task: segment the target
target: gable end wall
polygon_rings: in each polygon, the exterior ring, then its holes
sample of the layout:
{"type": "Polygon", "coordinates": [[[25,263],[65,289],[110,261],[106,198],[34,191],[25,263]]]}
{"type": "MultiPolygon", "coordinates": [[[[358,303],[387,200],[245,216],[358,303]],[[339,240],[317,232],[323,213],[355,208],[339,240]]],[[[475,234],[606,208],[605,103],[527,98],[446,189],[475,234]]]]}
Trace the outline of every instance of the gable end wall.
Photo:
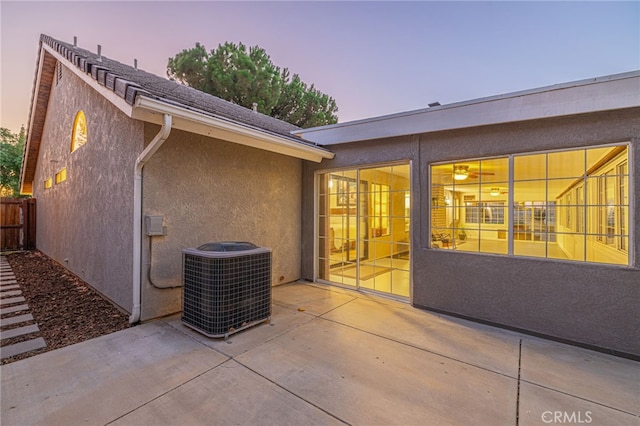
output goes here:
{"type": "Polygon", "coordinates": [[[132,303],[132,256],[133,178],[134,162],[143,145],[143,123],[130,119],[66,68],[63,68],[62,79],[53,82],[33,184],[34,196],[38,200],[37,219],[37,248],[59,262],[129,313],[132,303]],[[88,142],[74,152],[70,152],[72,131],[75,115],[81,109],[87,118],[88,142]],[[67,180],[59,184],[55,184],[55,174],[63,168],[67,168],[67,180]],[[44,189],[44,181],[51,177],[54,181],[52,189],[44,189]]]}

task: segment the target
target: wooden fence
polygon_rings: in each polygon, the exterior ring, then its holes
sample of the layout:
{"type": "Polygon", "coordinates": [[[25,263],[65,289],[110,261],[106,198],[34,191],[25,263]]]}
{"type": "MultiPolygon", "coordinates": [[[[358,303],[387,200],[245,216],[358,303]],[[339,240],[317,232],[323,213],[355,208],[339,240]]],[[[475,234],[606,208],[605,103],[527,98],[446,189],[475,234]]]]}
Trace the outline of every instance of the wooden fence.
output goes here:
{"type": "Polygon", "coordinates": [[[16,250],[20,249],[31,250],[36,248],[36,200],[32,198],[30,199],[8,198],[0,198],[0,250],[16,250]]]}

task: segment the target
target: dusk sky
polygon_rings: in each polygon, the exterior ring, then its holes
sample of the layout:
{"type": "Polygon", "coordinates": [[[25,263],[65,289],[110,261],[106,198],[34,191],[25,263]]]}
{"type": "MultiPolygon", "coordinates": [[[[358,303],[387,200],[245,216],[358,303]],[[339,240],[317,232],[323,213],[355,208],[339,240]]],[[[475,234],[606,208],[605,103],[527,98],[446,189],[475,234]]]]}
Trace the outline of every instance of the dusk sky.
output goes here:
{"type": "Polygon", "coordinates": [[[1,26],[1,93],[0,126],[18,132],[22,124],[27,125],[37,58],[39,37],[41,33],[71,44],[77,35],[79,46],[95,52],[99,43],[105,56],[131,65],[136,57],[140,68],[166,78],[167,59],[199,42],[210,50],[227,41],[260,46],[266,50],[274,64],[299,74],[302,80],[334,98],[337,102],[339,121],[343,122],[423,108],[435,100],[444,104],[640,69],[640,2],[434,2],[214,2],[151,2],[58,2],[4,1],[0,2],[1,26]]]}

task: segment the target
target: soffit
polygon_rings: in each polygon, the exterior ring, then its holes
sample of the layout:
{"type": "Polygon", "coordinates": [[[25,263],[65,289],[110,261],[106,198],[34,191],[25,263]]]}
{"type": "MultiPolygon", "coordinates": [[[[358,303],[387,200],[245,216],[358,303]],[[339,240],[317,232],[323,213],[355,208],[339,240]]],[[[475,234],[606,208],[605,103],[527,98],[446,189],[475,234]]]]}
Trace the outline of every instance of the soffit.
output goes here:
{"type": "Polygon", "coordinates": [[[21,171],[20,184],[20,192],[24,194],[33,194],[33,181],[35,174],[37,162],[46,116],[47,107],[55,74],[56,60],[52,55],[48,54],[45,50],[41,49],[39,53],[38,66],[36,72],[32,97],[27,138],[24,149],[21,171]]]}
{"type": "Polygon", "coordinates": [[[296,131],[295,134],[309,141],[322,145],[329,145],[441,131],[573,115],[638,107],[640,106],[640,71],[626,73],[524,91],[418,110],[346,123],[296,131]]]}

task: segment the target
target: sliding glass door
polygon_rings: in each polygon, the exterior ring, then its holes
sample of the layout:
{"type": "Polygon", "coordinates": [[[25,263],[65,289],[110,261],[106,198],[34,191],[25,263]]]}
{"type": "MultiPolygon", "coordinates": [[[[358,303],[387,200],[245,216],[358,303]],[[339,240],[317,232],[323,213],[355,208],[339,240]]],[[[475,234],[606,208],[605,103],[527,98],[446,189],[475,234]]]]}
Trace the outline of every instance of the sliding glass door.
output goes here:
{"type": "Polygon", "coordinates": [[[410,297],[410,164],[395,164],[381,167],[367,167],[322,173],[318,174],[317,264],[317,279],[324,281],[386,293],[401,297],[410,297]]]}

